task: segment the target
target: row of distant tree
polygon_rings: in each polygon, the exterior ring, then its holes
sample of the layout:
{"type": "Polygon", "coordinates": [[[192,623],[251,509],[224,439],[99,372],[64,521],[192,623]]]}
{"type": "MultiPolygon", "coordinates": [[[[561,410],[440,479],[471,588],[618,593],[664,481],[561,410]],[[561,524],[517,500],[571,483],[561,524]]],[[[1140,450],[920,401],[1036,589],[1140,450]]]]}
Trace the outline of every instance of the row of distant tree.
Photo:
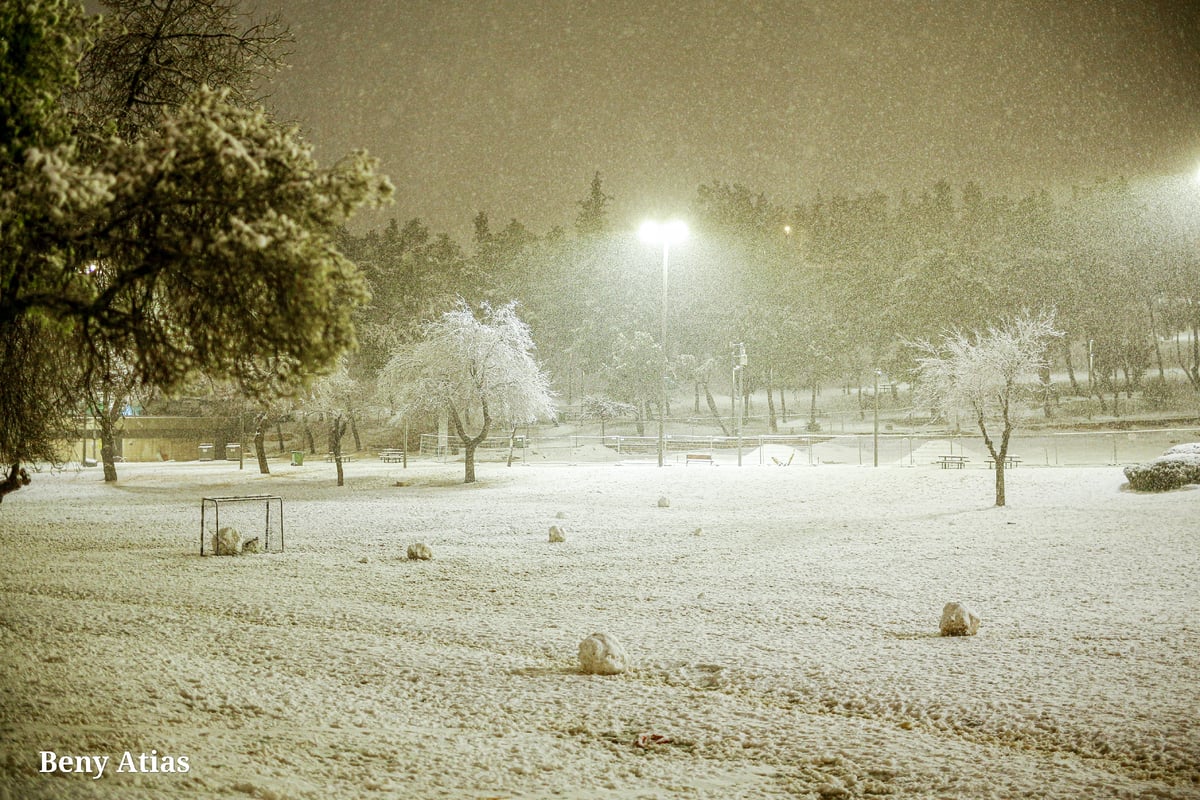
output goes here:
{"type": "MultiPolygon", "coordinates": [[[[933,339],[950,330],[977,330],[1022,312],[1054,309],[1062,336],[1053,358],[1068,374],[1068,391],[1083,395],[1139,387],[1148,374],[1157,382],[1180,372],[1194,391],[1200,391],[1200,188],[1188,176],[1136,185],[1119,179],[1100,182],[1055,199],[1045,190],[1016,199],[986,195],[972,182],[956,190],[944,181],[916,194],[835,197],[786,208],[745,187],[716,182],[699,187],[691,212],[692,236],[671,251],[667,344],[673,380],[701,395],[729,382],[732,343],[743,343],[749,356],[744,391],[766,391],[771,419],[784,389],[860,384],[879,368],[900,380],[912,367],[913,350],[904,343],[933,339]]],[[[660,370],[661,254],[610,223],[608,197],[598,173],[578,205],[574,228],[536,235],[515,219],[496,230],[485,213],[476,215],[474,238],[467,249],[415,220],[356,236],[343,233],[342,248],[365,274],[373,297],[356,315],[360,341],[355,374],[369,381],[397,346],[417,335],[417,325],[463,297],[470,302],[517,300],[563,401],[600,393],[648,415],[657,401],[660,370]]]]}

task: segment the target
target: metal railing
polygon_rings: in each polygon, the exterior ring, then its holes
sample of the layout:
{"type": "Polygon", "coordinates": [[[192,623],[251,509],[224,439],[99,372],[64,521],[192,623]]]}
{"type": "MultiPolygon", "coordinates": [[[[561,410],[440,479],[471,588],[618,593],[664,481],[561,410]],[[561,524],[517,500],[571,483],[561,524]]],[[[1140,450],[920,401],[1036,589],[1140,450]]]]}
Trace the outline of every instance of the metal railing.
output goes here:
{"type": "MultiPolygon", "coordinates": [[[[1022,465],[1051,466],[1117,465],[1151,460],[1176,443],[1200,440],[1200,427],[1111,431],[1060,432],[1017,431],[1010,442],[1008,454],[1020,457],[1022,465]]],[[[871,433],[835,434],[800,434],[744,436],[739,439],[743,464],[839,464],[872,465],[875,454],[875,440],[871,433]]],[[[519,437],[512,448],[515,459],[554,463],[573,463],[585,461],[655,461],[657,454],[656,436],[574,434],[555,436],[552,429],[519,437]]],[[[879,464],[893,466],[916,466],[934,464],[940,455],[964,455],[971,466],[983,467],[990,457],[980,435],[936,433],[881,433],[878,438],[879,464]]],[[[684,463],[686,454],[709,453],[717,463],[737,463],[739,438],[730,436],[670,434],[665,437],[666,456],[673,463],[684,463]]],[[[420,456],[445,461],[462,459],[462,449],[453,438],[439,446],[437,434],[422,434],[420,456]]],[[[505,460],[510,448],[509,437],[496,437],[481,443],[475,457],[483,461],[505,460]]]]}

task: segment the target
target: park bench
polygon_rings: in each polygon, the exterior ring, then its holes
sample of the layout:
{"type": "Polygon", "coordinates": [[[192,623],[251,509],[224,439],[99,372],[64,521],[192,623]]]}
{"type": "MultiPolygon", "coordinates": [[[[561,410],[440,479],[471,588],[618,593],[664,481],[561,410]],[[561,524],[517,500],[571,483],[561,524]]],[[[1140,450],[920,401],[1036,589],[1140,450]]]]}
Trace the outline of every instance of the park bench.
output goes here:
{"type": "Polygon", "coordinates": [[[948,469],[952,468],[959,469],[963,469],[969,458],[961,455],[943,455],[938,457],[937,464],[943,469],[948,469]]]}
{"type": "MultiPolygon", "coordinates": [[[[340,459],[342,463],[352,462],[355,459],[352,456],[342,455],[340,459]]],[[[333,453],[326,453],[323,459],[327,462],[333,462],[335,458],[333,453]]]]}
{"type": "Polygon", "coordinates": [[[404,450],[397,448],[386,448],[379,451],[379,456],[380,460],[386,463],[397,463],[403,461],[404,457],[404,450]]]}
{"type": "Polygon", "coordinates": [[[692,463],[707,463],[713,466],[715,463],[711,454],[705,454],[691,453],[686,455],[685,466],[689,465],[692,463]]]}
{"type": "MultiPolygon", "coordinates": [[[[1005,456],[1005,468],[1017,468],[1021,462],[1021,458],[1013,455],[1005,456]]],[[[989,457],[986,461],[986,463],[989,469],[994,469],[994,459],[989,457]]]]}

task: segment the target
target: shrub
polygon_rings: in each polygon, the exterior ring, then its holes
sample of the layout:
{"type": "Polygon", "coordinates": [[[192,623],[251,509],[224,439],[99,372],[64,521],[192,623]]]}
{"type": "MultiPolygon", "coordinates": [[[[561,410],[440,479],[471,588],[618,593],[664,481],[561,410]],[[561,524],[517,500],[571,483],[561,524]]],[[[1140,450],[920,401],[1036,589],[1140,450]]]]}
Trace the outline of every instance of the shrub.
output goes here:
{"type": "Polygon", "coordinates": [[[1175,386],[1163,378],[1155,376],[1146,381],[1143,393],[1143,398],[1150,407],[1155,410],[1163,410],[1171,407],[1176,395],[1175,386]]]}
{"type": "Polygon", "coordinates": [[[1184,452],[1170,453],[1151,462],[1138,465],[1127,466],[1124,470],[1131,489],[1138,491],[1158,492],[1174,490],[1189,484],[1200,484],[1200,453],[1184,452]]]}

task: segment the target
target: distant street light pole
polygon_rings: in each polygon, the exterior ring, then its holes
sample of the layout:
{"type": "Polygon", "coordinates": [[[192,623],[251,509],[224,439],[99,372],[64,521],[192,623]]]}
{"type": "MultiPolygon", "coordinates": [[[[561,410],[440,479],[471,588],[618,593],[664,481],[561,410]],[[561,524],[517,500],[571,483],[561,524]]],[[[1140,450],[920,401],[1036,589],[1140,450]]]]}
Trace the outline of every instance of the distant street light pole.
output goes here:
{"type": "MultiPolygon", "coordinates": [[[[733,363],[734,391],[735,395],[740,396],[741,381],[744,368],[748,362],[744,343],[736,343],[732,345],[733,351],[733,363]]],[[[742,418],[735,399],[734,406],[734,418],[737,441],[737,459],[738,467],[742,466],[742,418]]]]}
{"type": "Polygon", "coordinates": [[[662,277],[661,324],[660,342],[662,353],[660,375],[660,408],[658,426],[658,466],[663,468],[665,461],[665,434],[664,425],[667,406],[667,375],[668,365],[667,342],[668,290],[669,246],[681,242],[687,237],[687,226],[682,222],[677,220],[664,223],[646,221],[639,230],[639,236],[643,242],[662,246],[663,258],[662,277]]]}
{"type": "Polygon", "coordinates": [[[873,418],[873,442],[874,458],[873,463],[874,467],[878,467],[879,463],[879,377],[881,373],[881,369],[874,369],[874,390],[873,397],[874,401],[873,418]]]}

